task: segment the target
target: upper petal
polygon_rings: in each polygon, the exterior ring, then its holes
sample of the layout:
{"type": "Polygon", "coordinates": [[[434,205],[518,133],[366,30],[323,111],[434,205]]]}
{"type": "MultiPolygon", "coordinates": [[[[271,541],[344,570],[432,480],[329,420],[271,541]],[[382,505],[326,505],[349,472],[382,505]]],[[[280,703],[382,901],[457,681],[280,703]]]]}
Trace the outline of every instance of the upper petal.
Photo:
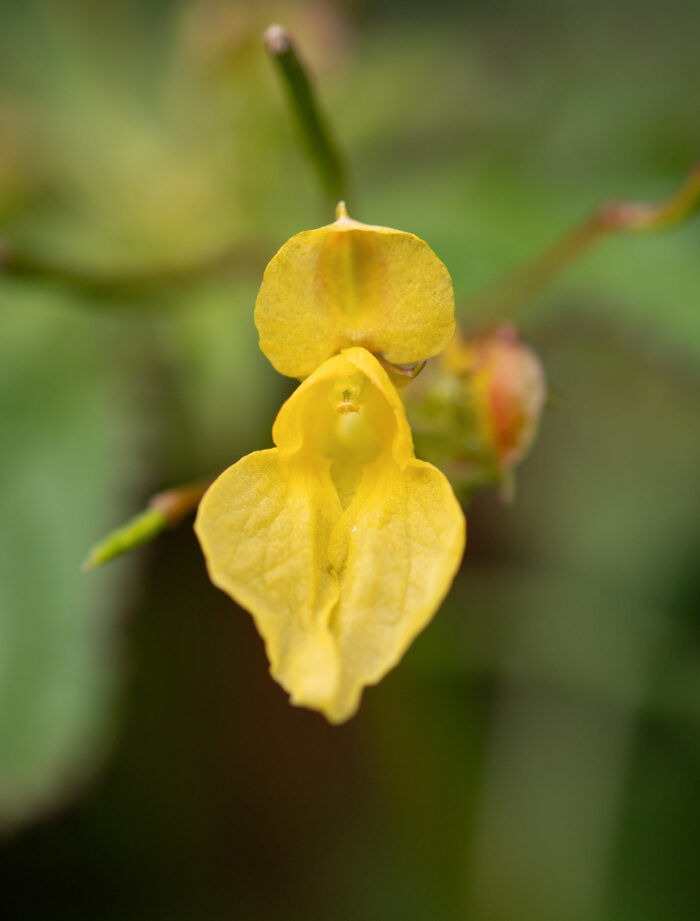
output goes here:
{"type": "Polygon", "coordinates": [[[266,268],[255,306],[255,320],[260,336],[260,348],[279,372],[299,379],[308,376],[326,359],[343,349],[358,344],[396,364],[409,363],[438,354],[447,346],[455,331],[452,281],[445,266],[425,242],[412,234],[383,227],[366,225],[342,216],[334,224],[297,234],[281,247],[266,268]]]}

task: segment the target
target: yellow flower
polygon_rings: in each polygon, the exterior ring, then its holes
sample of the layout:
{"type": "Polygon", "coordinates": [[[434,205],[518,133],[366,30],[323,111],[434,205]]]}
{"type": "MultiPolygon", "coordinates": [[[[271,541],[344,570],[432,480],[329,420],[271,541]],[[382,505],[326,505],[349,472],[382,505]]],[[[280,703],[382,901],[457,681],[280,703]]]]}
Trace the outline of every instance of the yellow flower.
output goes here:
{"type": "MultiPolygon", "coordinates": [[[[272,675],[289,692],[293,703],[319,710],[333,723],[345,722],[357,710],[363,688],[377,682],[397,663],[418,632],[430,621],[451,583],[460,562],[465,542],[465,518],[446,478],[435,467],[416,459],[403,405],[382,366],[366,348],[352,347],[312,368],[311,351],[294,364],[293,349],[284,350],[279,339],[277,357],[290,374],[313,372],[283,405],[272,429],[275,448],[249,454],[224,472],[209,489],[201,503],[195,526],[213,582],[251,612],[266,645],[272,675]]],[[[325,358],[331,340],[319,335],[313,354],[325,358]]],[[[381,346],[391,348],[389,326],[381,346]]],[[[295,305],[302,292],[292,294],[295,305]]]]}
{"type": "Polygon", "coordinates": [[[213,582],[250,611],[265,642],[273,676],[289,693],[293,703],[321,711],[333,723],[343,722],[357,710],[363,688],[380,680],[399,660],[417,633],[429,622],[448,589],[461,560],[465,539],[465,518],[447,480],[435,467],[416,459],[403,404],[375,354],[394,364],[412,363],[443,351],[454,334],[454,298],[448,272],[426,243],[411,234],[351,221],[341,202],[334,224],[298,234],[282,247],[266,269],[254,311],[262,350],[280,373],[306,379],[282,407],[273,428],[274,449],[252,453],[221,474],[201,501],[195,526],[213,582]]]}
{"type": "Polygon", "coordinates": [[[281,374],[302,379],[343,348],[361,346],[394,364],[410,363],[439,354],[449,343],[455,332],[453,290],[448,270],[424,241],[409,233],[361,223],[349,218],[341,201],[334,224],[297,234],[285,243],[267,266],[254,310],[262,351],[281,374]]]}

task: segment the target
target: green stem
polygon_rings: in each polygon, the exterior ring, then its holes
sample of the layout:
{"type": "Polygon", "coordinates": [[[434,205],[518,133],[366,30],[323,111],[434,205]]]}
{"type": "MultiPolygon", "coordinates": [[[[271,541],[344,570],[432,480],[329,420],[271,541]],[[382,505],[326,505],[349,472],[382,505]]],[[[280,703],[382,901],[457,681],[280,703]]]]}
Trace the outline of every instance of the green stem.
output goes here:
{"type": "Polygon", "coordinates": [[[346,197],[346,184],[343,160],[326,121],[323,117],[317,102],[311,81],[288,31],[280,25],[271,25],[264,34],[264,43],[283,81],[288,99],[299,126],[304,144],[320,179],[323,188],[332,205],[346,197]]]}
{"type": "Polygon", "coordinates": [[[464,310],[501,317],[545,287],[600,240],[612,233],[622,231],[642,232],[664,230],[688,218],[700,208],[700,161],[694,166],[677,193],[659,204],[632,202],[612,202],[603,206],[535,258],[514,271],[503,280],[470,299],[464,310]]]}
{"type": "Polygon", "coordinates": [[[111,532],[92,549],[81,567],[85,570],[92,569],[152,540],[165,529],[175,527],[186,515],[195,510],[211,482],[206,480],[164,491],[153,496],[148,503],[148,507],[111,532]]]}

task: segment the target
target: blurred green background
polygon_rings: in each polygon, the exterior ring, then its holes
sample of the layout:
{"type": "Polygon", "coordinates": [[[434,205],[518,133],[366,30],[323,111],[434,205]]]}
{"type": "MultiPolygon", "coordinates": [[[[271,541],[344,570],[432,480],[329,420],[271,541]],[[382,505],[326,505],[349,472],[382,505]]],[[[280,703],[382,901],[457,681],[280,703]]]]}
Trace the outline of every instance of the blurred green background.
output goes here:
{"type": "MultiPolygon", "coordinates": [[[[519,475],[516,504],[506,510],[488,493],[471,505],[465,564],[443,609],[394,672],[367,693],[358,716],[340,729],[291,706],[271,678],[252,620],[210,584],[189,524],[100,571],[83,575],[78,568],[91,544],[161,488],[220,470],[250,450],[270,445],[271,420],[293,384],[278,377],[258,350],[251,312],[263,265],[290,234],[331,220],[259,36],[272,20],[290,26],[313,73],[349,165],[353,217],[415,232],[429,242],[452,272],[458,303],[539,249],[601,202],[613,198],[660,199],[674,191],[700,152],[698,101],[700,8],[694,0],[381,3],[87,0],[5,0],[0,5],[0,889],[3,918],[70,919],[373,919],[504,921],[686,921],[700,913],[700,570],[700,225],[697,220],[665,234],[611,238],[513,318],[541,357],[557,401],[519,475]],[[16,252],[45,271],[12,269],[16,252]],[[67,284],[62,268],[81,270],[86,284],[67,284]]],[[[491,318],[461,310],[466,328],[491,318]]]]}

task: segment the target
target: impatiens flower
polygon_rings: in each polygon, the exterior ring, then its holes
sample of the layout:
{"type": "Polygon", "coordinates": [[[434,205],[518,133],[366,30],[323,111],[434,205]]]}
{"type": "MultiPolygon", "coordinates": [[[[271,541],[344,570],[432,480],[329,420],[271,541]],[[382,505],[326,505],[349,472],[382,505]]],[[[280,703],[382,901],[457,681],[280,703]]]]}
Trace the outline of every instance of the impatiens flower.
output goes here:
{"type": "Polygon", "coordinates": [[[248,455],[221,474],[201,501],[195,526],[213,582],[251,613],[264,640],[273,676],[289,693],[293,703],[321,711],[333,723],[343,722],[355,713],[364,687],[377,682],[397,663],[418,632],[429,622],[450,586],[463,554],[466,528],[463,513],[445,476],[430,464],[415,459],[411,433],[400,398],[377,356],[390,364],[411,364],[443,351],[454,334],[454,299],[449,273],[428,245],[414,235],[351,220],[341,201],[334,224],[297,234],[281,248],[266,269],[254,311],[261,349],[280,373],[305,379],[281,409],[273,427],[274,448],[248,455]]]}
{"type": "Polygon", "coordinates": [[[312,373],[321,363],[344,348],[361,346],[395,364],[407,364],[439,354],[449,343],[455,331],[453,290],[448,270],[426,243],[412,234],[383,227],[366,225],[348,217],[344,204],[340,202],[335,223],[298,234],[285,243],[267,266],[255,307],[255,320],[260,336],[260,348],[280,373],[301,379],[312,373]]]}
{"type": "MultiPolygon", "coordinates": [[[[291,266],[291,288],[297,280],[303,289],[289,293],[293,307],[284,335],[298,331],[287,346],[271,332],[270,284],[264,299],[267,306],[260,333],[288,374],[310,374],[281,408],[273,428],[274,448],[249,454],[227,470],[212,485],[201,502],[195,526],[213,582],[250,611],[265,642],[273,676],[289,693],[293,703],[321,711],[333,723],[343,722],[355,713],[364,687],[379,681],[399,660],[415,636],[429,622],[448,589],[461,560],[465,541],[465,518],[447,480],[436,468],[415,458],[411,434],[401,400],[380,363],[365,347],[352,347],[328,358],[347,330],[363,330],[361,340],[395,356],[415,360],[415,351],[402,351],[413,335],[410,319],[398,320],[398,347],[394,349],[390,324],[364,306],[348,302],[349,292],[375,298],[384,290],[388,317],[400,315],[400,291],[381,286],[401,269],[392,261],[375,275],[362,260],[368,258],[363,237],[349,243],[341,231],[321,231],[321,244],[312,243],[313,258],[303,260],[304,270],[291,266]],[[305,281],[307,270],[331,298],[332,271],[340,271],[340,294],[336,309],[314,326],[307,308],[305,322],[301,315],[302,297],[311,295],[313,284],[305,281]],[[346,258],[362,266],[363,288],[351,280],[352,268],[341,268],[346,258]],[[301,346],[303,324],[314,344],[306,352],[301,346]],[[329,252],[335,269],[317,267],[329,252]]],[[[429,259],[417,243],[409,246],[417,259],[429,259]]],[[[415,290],[408,289],[402,303],[412,305],[415,290]]],[[[395,232],[365,229],[373,236],[395,232]]]]}

